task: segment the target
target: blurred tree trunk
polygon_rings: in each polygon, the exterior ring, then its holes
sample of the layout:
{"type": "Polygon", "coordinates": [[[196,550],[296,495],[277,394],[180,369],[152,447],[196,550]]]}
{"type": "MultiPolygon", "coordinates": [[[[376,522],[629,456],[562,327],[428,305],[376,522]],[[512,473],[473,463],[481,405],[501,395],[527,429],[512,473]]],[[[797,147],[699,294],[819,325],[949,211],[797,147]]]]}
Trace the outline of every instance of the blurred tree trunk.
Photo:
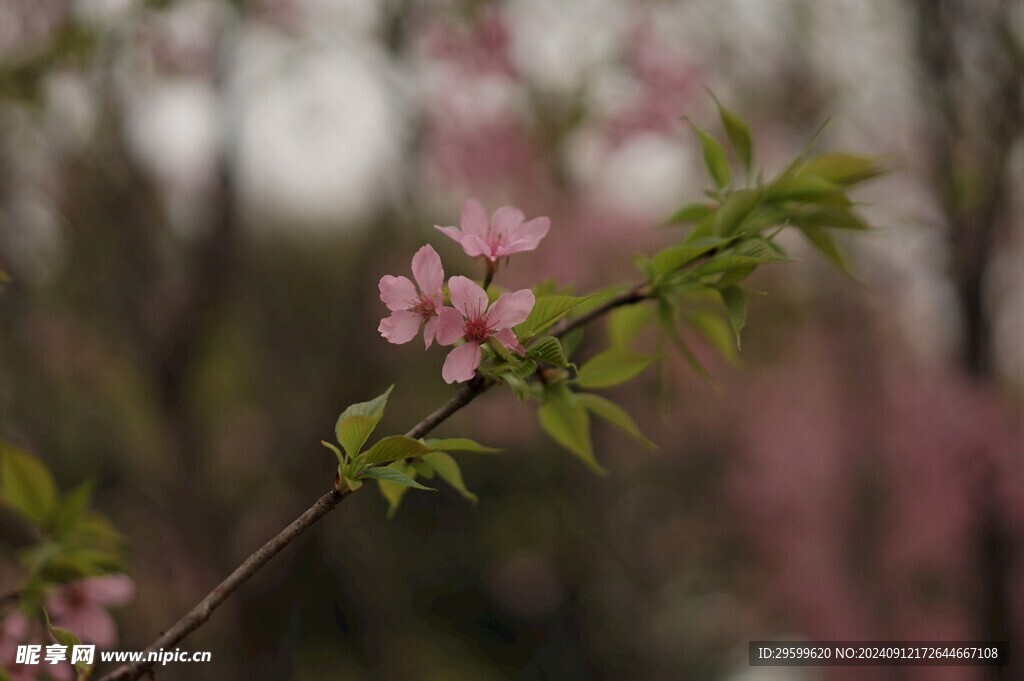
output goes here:
{"type": "MultiPolygon", "coordinates": [[[[1012,31],[1013,0],[914,0],[918,52],[922,69],[922,82],[933,114],[929,122],[932,183],[950,229],[951,253],[951,276],[959,300],[963,322],[962,367],[982,382],[995,382],[992,352],[992,301],[986,290],[986,278],[1007,222],[1005,213],[1011,190],[1010,155],[1024,128],[1022,97],[1024,55],[1012,31]]],[[[1015,561],[1013,541],[995,490],[1001,475],[995,458],[987,457],[985,473],[979,478],[977,548],[982,592],[978,613],[979,638],[1015,643],[1010,600],[1010,581],[1015,561]]],[[[991,668],[996,679],[1020,670],[991,668]]]]}

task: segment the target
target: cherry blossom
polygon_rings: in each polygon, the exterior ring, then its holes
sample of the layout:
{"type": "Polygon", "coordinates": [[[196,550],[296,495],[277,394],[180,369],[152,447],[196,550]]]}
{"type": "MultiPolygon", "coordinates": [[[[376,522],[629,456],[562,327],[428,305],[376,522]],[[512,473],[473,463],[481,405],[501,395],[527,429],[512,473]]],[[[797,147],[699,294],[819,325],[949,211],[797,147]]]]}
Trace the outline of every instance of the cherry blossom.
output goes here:
{"type": "Polygon", "coordinates": [[[425,245],[413,256],[411,267],[416,285],[406,277],[387,275],[381,278],[379,284],[380,298],[392,313],[389,317],[382,319],[378,328],[381,335],[391,343],[402,344],[410,341],[423,325],[425,347],[429,348],[434,339],[438,324],[438,315],[443,303],[443,290],[444,272],[440,258],[431,245],[425,245]]]}
{"type": "Polygon", "coordinates": [[[109,647],[117,641],[116,624],[106,608],[122,605],[130,600],[134,593],[134,581],[125,574],[112,574],[85,578],[71,583],[56,590],[46,599],[46,607],[54,624],[69,630],[78,636],[82,641],[102,647],[109,647]]]}
{"type": "Polygon", "coordinates": [[[436,339],[440,345],[452,345],[462,338],[466,342],[449,353],[443,366],[442,375],[446,383],[463,382],[471,379],[481,361],[481,345],[493,338],[506,347],[521,353],[525,351],[511,328],[525,320],[535,305],[535,294],[529,289],[502,293],[488,310],[488,297],[484,289],[466,277],[456,276],[449,279],[449,290],[453,308],[446,307],[441,310],[436,339]]]}
{"type": "Polygon", "coordinates": [[[435,226],[440,231],[459,243],[466,254],[472,257],[484,257],[491,263],[513,254],[535,250],[550,228],[550,219],[546,217],[538,217],[527,221],[523,212],[511,206],[504,206],[496,209],[489,223],[483,207],[478,201],[471,199],[466,202],[461,214],[460,228],[435,226]]]}

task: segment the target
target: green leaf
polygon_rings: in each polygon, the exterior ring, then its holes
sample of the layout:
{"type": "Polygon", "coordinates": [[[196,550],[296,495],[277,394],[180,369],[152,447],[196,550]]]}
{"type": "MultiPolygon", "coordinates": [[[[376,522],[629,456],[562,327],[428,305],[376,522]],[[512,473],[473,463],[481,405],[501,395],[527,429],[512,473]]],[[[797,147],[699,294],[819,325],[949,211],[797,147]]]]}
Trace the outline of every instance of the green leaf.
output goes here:
{"type": "Polygon", "coordinates": [[[764,238],[758,237],[752,237],[741,242],[729,252],[732,254],[755,258],[759,264],[771,264],[795,261],[789,257],[773,244],[764,238]]]}
{"type": "Polygon", "coordinates": [[[741,288],[737,286],[729,286],[720,290],[721,295],[726,308],[731,326],[735,336],[737,349],[741,348],[741,332],[746,323],[747,311],[747,296],[745,291],[741,288]]]}
{"type": "Polygon", "coordinates": [[[722,124],[738,157],[748,171],[752,169],[753,159],[753,148],[751,136],[749,129],[739,116],[722,105],[717,98],[712,94],[718,109],[722,124]]]}
{"type": "MultiPolygon", "coordinates": [[[[584,331],[582,327],[576,327],[576,328],[562,335],[560,340],[565,356],[570,359],[582,342],[584,337],[584,331]]],[[[638,307],[636,306],[626,306],[629,307],[638,307]]]]}
{"type": "Polygon", "coordinates": [[[867,231],[872,228],[854,213],[848,206],[833,204],[818,203],[814,205],[792,208],[793,222],[798,226],[804,225],[861,231],[867,231]]]}
{"type": "Polygon", "coordinates": [[[691,278],[699,278],[724,272],[736,269],[756,267],[757,265],[762,264],[762,260],[753,256],[743,255],[736,255],[731,252],[720,254],[696,268],[690,274],[691,278]]]}
{"type": "Polygon", "coordinates": [[[599,395],[588,393],[577,393],[576,397],[580,404],[600,418],[606,421],[634,439],[644,447],[650,450],[658,449],[657,445],[644,436],[635,422],[629,414],[617,404],[599,395]]]}
{"type": "Polygon", "coordinates": [[[674,226],[682,224],[690,224],[699,222],[710,214],[715,206],[704,203],[692,203],[684,206],[679,209],[668,218],[665,223],[668,226],[674,226]]]}
{"type": "Polygon", "coordinates": [[[698,223],[686,236],[683,241],[684,244],[692,244],[715,235],[715,231],[717,216],[717,207],[698,223]]]}
{"type": "Polygon", "coordinates": [[[686,322],[708,340],[716,350],[732,363],[736,363],[740,360],[736,350],[733,330],[727,322],[716,312],[709,310],[690,310],[685,315],[686,322]]]}
{"type": "Polygon", "coordinates": [[[810,173],[818,175],[834,183],[842,185],[853,185],[883,174],[887,171],[872,158],[842,153],[832,153],[817,156],[810,159],[802,166],[801,173],[810,173]]]}
{"type": "Polygon", "coordinates": [[[607,324],[609,339],[612,345],[616,347],[627,347],[644,330],[653,317],[653,306],[641,304],[624,306],[616,309],[609,314],[607,324]]]}
{"type": "Polygon", "coordinates": [[[841,186],[817,174],[801,174],[796,175],[790,174],[785,174],[780,177],[766,189],[766,199],[772,201],[800,200],[805,201],[827,198],[834,201],[849,203],[844,194],[841,186]]]}
{"type": "Polygon", "coordinates": [[[419,440],[402,435],[396,435],[383,438],[374,444],[361,458],[362,463],[368,465],[383,464],[424,455],[434,450],[419,440]]]}
{"type": "Polygon", "coordinates": [[[528,339],[538,334],[556,322],[573,309],[589,300],[591,296],[578,297],[563,295],[539,296],[530,314],[524,322],[516,326],[514,330],[520,340],[528,339]]]}
{"type": "Polygon", "coordinates": [[[413,459],[408,462],[413,468],[417,474],[423,476],[424,478],[431,479],[435,476],[435,470],[423,461],[423,457],[419,458],[413,459]]]}
{"type": "Polygon", "coordinates": [[[689,346],[684,340],[676,327],[677,321],[677,311],[674,303],[669,300],[662,298],[658,304],[658,320],[665,334],[679,350],[692,370],[709,383],[713,384],[714,380],[711,374],[703,365],[689,346]]]}
{"type": "Polygon", "coordinates": [[[443,439],[428,439],[424,441],[427,447],[433,450],[438,451],[452,452],[495,453],[500,452],[500,449],[483,445],[467,438],[447,438],[443,439]]]}
{"type": "Polygon", "coordinates": [[[597,462],[593,452],[589,429],[589,418],[586,409],[576,399],[575,395],[563,386],[546,389],[543,403],[538,413],[539,421],[542,428],[553,440],[581,460],[594,472],[600,474],[606,473],[605,469],[597,462]]]}
{"type": "Polygon", "coordinates": [[[835,242],[825,229],[811,225],[803,224],[798,227],[810,243],[832,264],[838,269],[849,276],[856,279],[847,260],[835,242]]]}
{"type": "Polygon", "coordinates": [[[436,489],[425,486],[417,482],[408,475],[392,467],[375,467],[364,470],[361,474],[361,478],[370,478],[380,480],[384,480],[415,489],[430,491],[436,491],[436,489]]]}
{"type": "Polygon", "coordinates": [[[596,356],[581,366],[578,373],[579,386],[590,389],[607,388],[621,384],[633,378],[658,358],[657,357],[641,354],[626,348],[612,348],[596,356]]]}
{"type": "Polygon", "coordinates": [[[370,401],[351,405],[345,409],[339,417],[335,426],[336,437],[348,456],[352,458],[359,454],[363,446],[383,416],[388,397],[393,389],[393,384],[382,394],[370,401]]]}
{"type": "Polygon", "coordinates": [[[55,534],[59,535],[74,527],[88,507],[92,498],[93,486],[90,480],[81,484],[66,494],[61,501],[56,511],[53,526],[55,534]]]}
{"type": "Polygon", "coordinates": [[[45,525],[51,518],[57,506],[58,498],[57,486],[49,470],[35,457],[5,442],[0,442],[0,501],[7,504],[40,526],[45,525]]]}
{"type": "Polygon", "coordinates": [[[545,336],[536,340],[527,351],[527,356],[533,359],[542,361],[555,366],[562,367],[568,366],[568,361],[558,338],[551,336],[545,336]]]}
{"type": "Polygon", "coordinates": [[[44,620],[47,628],[53,637],[59,644],[69,646],[80,645],[81,641],[77,635],[70,631],[64,628],[52,625],[47,609],[43,607],[44,620]]]}
{"type": "Polygon", "coordinates": [[[731,180],[731,173],[725,151],[721,144],[713,137],[687,119],[691,126],[698,136],[700,140],[704,162],[710,176],[719,188],[727,186],[731,180]]]}
{"type": "MultiPolygon", "coordinates": [[[[402,499],[409,490],[408,486],[385,479],[377,479],[378,489],[387,501],[389,506],[387,516],[389,520],[393,518],[397,512],[401,504],[402,499]]],[[[416,472],[411,465],[406,464],[403,462],[397,462],[391,466],[402,473],[410,477],[414,478],[416,472]]]]}
{"type": "Polygon", "coordinates": [[[468,490],[464,482],[459,465],[450,455],[444,452],[434,452],[424,456],[424,462],[430,465],[436,473],[457,491],[466,499],[475,504],[478,500],[478,496],[468,490]]]}
{"type": "Polygon", "coordinates": [[[500,377],[512,390],[517,400],[521,402],[529,398],[531,394],[531,389],[529,383],[511,371],[501,373],[500,377]]]}
{"type": "Polygon", "coordinates": [[[737,232],[746,219],[758,205],[761,200],[761,192],[756,189],[746,189],[733,192],[726,198],[716,213],[715,218],[715,232],[723,237],[728,237],[737,232]]]}
{"type": "Polygon", "coordinates": [[[338,447],[326,441],[321,440],[321,444],[326,448],[330,450],[335,455],[339,465],[343,465],[346,463],[346,459],[344,455],[338,447]]]}
{"type": "Polygon", "coordinates": [[[651,261],[652,267],[656,275],[664,276],[672,273],[689,263],[729,241],[716,237],[708,237],[692,242],[666,248],[656,254],[651,261]]]}

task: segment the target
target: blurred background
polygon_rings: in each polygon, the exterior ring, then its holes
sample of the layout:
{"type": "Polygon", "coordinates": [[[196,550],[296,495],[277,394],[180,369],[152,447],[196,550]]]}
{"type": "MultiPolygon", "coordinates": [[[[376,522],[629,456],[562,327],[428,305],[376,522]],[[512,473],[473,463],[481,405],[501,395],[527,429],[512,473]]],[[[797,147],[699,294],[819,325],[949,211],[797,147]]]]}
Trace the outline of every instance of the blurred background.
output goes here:
{"type": "MultiPolygon", "coordinates": [[[[467,196],[553,218],[551,234],[536,252],[516,258],[498,283],[518,287],[549,276],[583,291],[633,277],[632,256],[679,238],[656,223],[705,188],[698,148],[678,116],[717,125],[707,87],[752,125],[759,165],[774,173],[828,120],[819,148],[896,155],[900,170],[859,191],[866,215],[882,229],[846,243],[865,286],[837,274],[795,240],[784,242],[803,262],[760,272],[741,361],[708,359],[717,381],[710,387],[677,358],[616,394],[661,448],[652,455],[606,429],[596,433],[599,457],[613,474],[596,478],[537,431],[532,407],[489,393],[438,431],[504,447],[500,457],[461,458],[467,482],[482,498],[475,509],[450,491],[410,494],[392,522],[375,488],[355,496],[272,562],[181,647],[213,651],[213,663],[162,667],[158,679],[890,680],[1024,678],[1021,654],[1011,668],[748,668],[745,647],[751,638],[1005,640],[1024,653],[1022,388],[1024,384],[1024,109],[1024,3],[1007,0],[512,0],[505,2],[370,0],[0,0],[0,267],[13,278],[0,296],[0,434],[45,458],[65,487],[94,476],[98,505],[128,536],[137,597],[118,612],[122,649],[140,649],[332,484],[333,459],[322,447],[340,410],[397,382],[381,432],[402,432],[452,393],[439,377],[444,353],[388,345],[377,333],[379,276],[406,273],[412,251],[428,240],[440,250],[449,274],[480,275],[431,225],[453,225],[467,196]]],[[[11,577],[10,543],[3,539],[0,576],[11,577]]]]}

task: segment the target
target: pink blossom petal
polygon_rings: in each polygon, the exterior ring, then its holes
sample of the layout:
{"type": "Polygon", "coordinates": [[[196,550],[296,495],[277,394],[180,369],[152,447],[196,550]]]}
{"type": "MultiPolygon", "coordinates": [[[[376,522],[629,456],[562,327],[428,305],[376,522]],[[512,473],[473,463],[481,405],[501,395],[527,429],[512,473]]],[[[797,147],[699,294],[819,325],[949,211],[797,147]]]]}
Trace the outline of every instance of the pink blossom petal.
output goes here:
{"type": "Polygon", "coordinates": [[[395,310],[391,316],[381,320],[378,329],[379,333],[392,344],[403,344],[413,339],[417,334],[420,328],[421,316],[414,312],[402,310],[395,310]]]}
{"type": "Polygon", "coordinates": [[[461,313],[450,307],[445,307],[440,310],[438,319],[439,321],[436,336],[437,344],[444,345],[450,345],[454,343],[465,335],[464,326],[464,319],[461,313]]]}
{"type": "Polygon", "coordinates": [[[494,338],[498,340],[504,346],[520,354],[525,354],[525,349],[518,340],[514,331],[510,328],[504,328],[496,331],[492,334],[494,338]]]}
{"type": "Polygon", "coordinates": [[[503,240],[510,238],[517,232],[521,223],[525,220],[525,216],[521,210],[510,206],[504,206],[497,209],[493,214],[491,224],[491,234],[503,240]]]}
{"type": "Polygon", "coordinates": [[[508,239],[495,250],[498,257],[503,257],[517,253],[535,250],[542,239],[546,236],[550,229],[550,219],[546,217],[539,217],[522,224],[509,234],[508,239]]]}
{"type": "Polygon", "coordinates": [[[461,230],[455,227],[444,227],[435,225],[435,229],[443,233],[456,242],[461,244],[465,236],[461,230]]]}
{"type": "Polygon", "coordinates": [[[435,339],[436,334],[439,323],[439,317],[436,315],[430,317],[424,325],[423,335],[426,349],[430,349],[429,348],[435,339]]]}
{"type": "Polygon", "coordinates": [[[463,232],[468,235],[474,235],[482,237],[486,236],[489,230],[486,212],[480,203],[474,199],[469,199],[464,206],[460,218],[460,226],[463,232]]]}
{"type": "Polygon", "coordinates": [[[443,366],[442,375],[446,383],[463,382],[472,379],[481,360],[481,352],[480,347],[477,343],[469,342],[456,348],[449,353],[443,366]]]}
{"type": "Polygon", "coordinates": [[[485,291],[473,281],[463,276],[454,276],[449,279],[449,292],[453,306],[468,319],[475,319],[482,316],[488,305],[488,297],[485,291]]]}
{"type": "Polygon", "coordinates": [[[535,304],[535,295],[530,289],[523,289],[512,293],[502,293],[493,305],[487,315],[488,327],[494,330],[509,328],[523,322],[531,312],[535,304]]]}
{"type": "Polygon", "coordinates": [[[495,259],[495,255],[490,246],[485,240],[478,236],[474,235],[465,235],[461,243],[465,253],[471,257],[476,257],[483,256],[491,259],[495,259]]]}
{"type": "Polygon", "coordinates": [[[419,297],[417,290],[411,280],[403,276],[384,275],[379,282],[380,297],[390,311],[407,310],[415,305],[419,297]]]}
{"type": "Polygon", "coordinates": [[[414,277],[421,291],[426,294],[431,295],[443,290],[444,273],[441,259],[433,247],[428,244],[420,248],[413,257],[411,266],[414,277]]]}
{"type": "Polygon", "coordinates": [[[135,592],[135,583],[127,574],[110,574],[102,576],[87,578],[83,580],[80,588],[85,597],[99,604],[110,607],[122,605],[131,600],[135,592]]]}

